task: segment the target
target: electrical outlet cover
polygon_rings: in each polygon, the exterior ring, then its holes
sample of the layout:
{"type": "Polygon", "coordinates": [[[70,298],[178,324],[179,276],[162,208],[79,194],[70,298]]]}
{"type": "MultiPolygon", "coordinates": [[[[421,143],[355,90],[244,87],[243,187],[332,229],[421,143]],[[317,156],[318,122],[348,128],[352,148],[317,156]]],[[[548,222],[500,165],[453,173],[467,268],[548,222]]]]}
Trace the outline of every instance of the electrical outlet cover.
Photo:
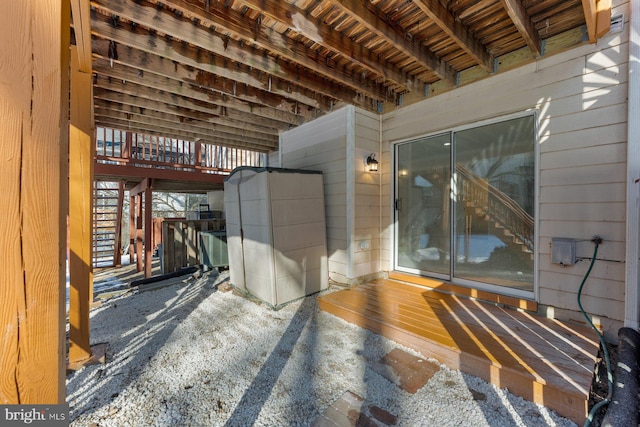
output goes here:
{"type": "Polygon", "coordinates": [[[569,238],[552,238],[551,257],[551,262],[556,264],[567,265],[571,265],[575,264],[576,260],[576,240],[569,238]]]}

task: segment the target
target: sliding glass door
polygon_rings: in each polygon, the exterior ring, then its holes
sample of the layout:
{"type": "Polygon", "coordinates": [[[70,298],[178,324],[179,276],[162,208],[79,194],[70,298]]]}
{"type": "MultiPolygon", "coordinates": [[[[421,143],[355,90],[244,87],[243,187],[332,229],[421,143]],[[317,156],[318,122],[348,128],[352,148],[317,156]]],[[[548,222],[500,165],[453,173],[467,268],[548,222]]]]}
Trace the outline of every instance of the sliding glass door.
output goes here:
{"type": "Polygon", "coordinates": [[[535,123],[533,114],[478,126],[454,129],[446,133],[396,145],[396,269],[449,280],[460,284],[525,296],[533,290],[534,277],[535,123]]]}

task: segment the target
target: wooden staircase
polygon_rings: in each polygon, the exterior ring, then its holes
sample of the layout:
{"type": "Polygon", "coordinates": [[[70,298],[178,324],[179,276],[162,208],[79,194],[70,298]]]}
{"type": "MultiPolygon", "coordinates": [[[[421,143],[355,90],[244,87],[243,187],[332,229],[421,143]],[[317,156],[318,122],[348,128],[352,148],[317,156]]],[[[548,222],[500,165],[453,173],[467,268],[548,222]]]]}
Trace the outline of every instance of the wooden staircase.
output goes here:
{"type": "Polygon", "coordinates": [[[511,247],[518,247],[523,252],[530,254],[531,259],[533,259],[534,249],[534,218],[522,208],[516,201],[500,190],[492,185],[485,179],[478,177],[462,165],[456,164],[456,170],[461,182],[466,214],[472,213],[483,218],[490,226],[496,236],[505,236],[504,242],[511,247]]]}
{"type": "Polygon", "coordinates": [[[123,183],[118,183],[98,181],[94,183],[93,226],[93,246],[92,257],[93,267],[102,267],[120,265],[120,258],[121,238],[120,238],[122,215],[122,209],[124,194],[124,187],[123,183]]]}

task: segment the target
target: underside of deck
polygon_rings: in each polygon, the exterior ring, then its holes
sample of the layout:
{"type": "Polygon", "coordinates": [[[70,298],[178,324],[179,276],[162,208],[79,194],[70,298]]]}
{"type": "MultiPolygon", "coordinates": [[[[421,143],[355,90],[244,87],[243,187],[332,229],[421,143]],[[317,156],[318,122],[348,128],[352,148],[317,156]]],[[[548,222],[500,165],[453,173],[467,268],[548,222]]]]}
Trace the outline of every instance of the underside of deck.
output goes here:
{"type": "Polygon", "coordinates": [[[406,282],[381,279],[353,288],[334,292],[318,297],[321,309],[393,340],[451,367],[477,376],[526,399],[543,405],[580,424],[584,422],[587,411],[587,402],[598,346],[596,334],[587,327],[563,322],[461,296],[452,295],[406,282]]]}

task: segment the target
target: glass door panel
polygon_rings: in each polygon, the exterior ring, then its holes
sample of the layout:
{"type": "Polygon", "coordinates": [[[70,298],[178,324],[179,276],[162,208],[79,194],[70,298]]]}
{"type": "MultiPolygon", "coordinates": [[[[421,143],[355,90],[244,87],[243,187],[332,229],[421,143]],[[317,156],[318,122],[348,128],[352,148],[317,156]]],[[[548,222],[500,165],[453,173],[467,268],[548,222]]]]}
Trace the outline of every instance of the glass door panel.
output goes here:
{"type": "Polygon", "coordinates": [[[535,165],[534,116],[520,118],[460,131],[454,133],[455,172],[454,179],[456,187],[454,203],[455,220],[453,274],[457,278],[509,287],[526,291],[533,291],[534,267],[534,187],[535,165]]]}
{"type": "Polygon", "coordinates": [[[396,195],[397,235],[396,263],[399,268],[411,271],[416,270],[428,272],[448,278],[450,274],[450,174],[451,163],[450,150],[450,133],[399,145],[397,149],[397,190],[396,195]]]}

